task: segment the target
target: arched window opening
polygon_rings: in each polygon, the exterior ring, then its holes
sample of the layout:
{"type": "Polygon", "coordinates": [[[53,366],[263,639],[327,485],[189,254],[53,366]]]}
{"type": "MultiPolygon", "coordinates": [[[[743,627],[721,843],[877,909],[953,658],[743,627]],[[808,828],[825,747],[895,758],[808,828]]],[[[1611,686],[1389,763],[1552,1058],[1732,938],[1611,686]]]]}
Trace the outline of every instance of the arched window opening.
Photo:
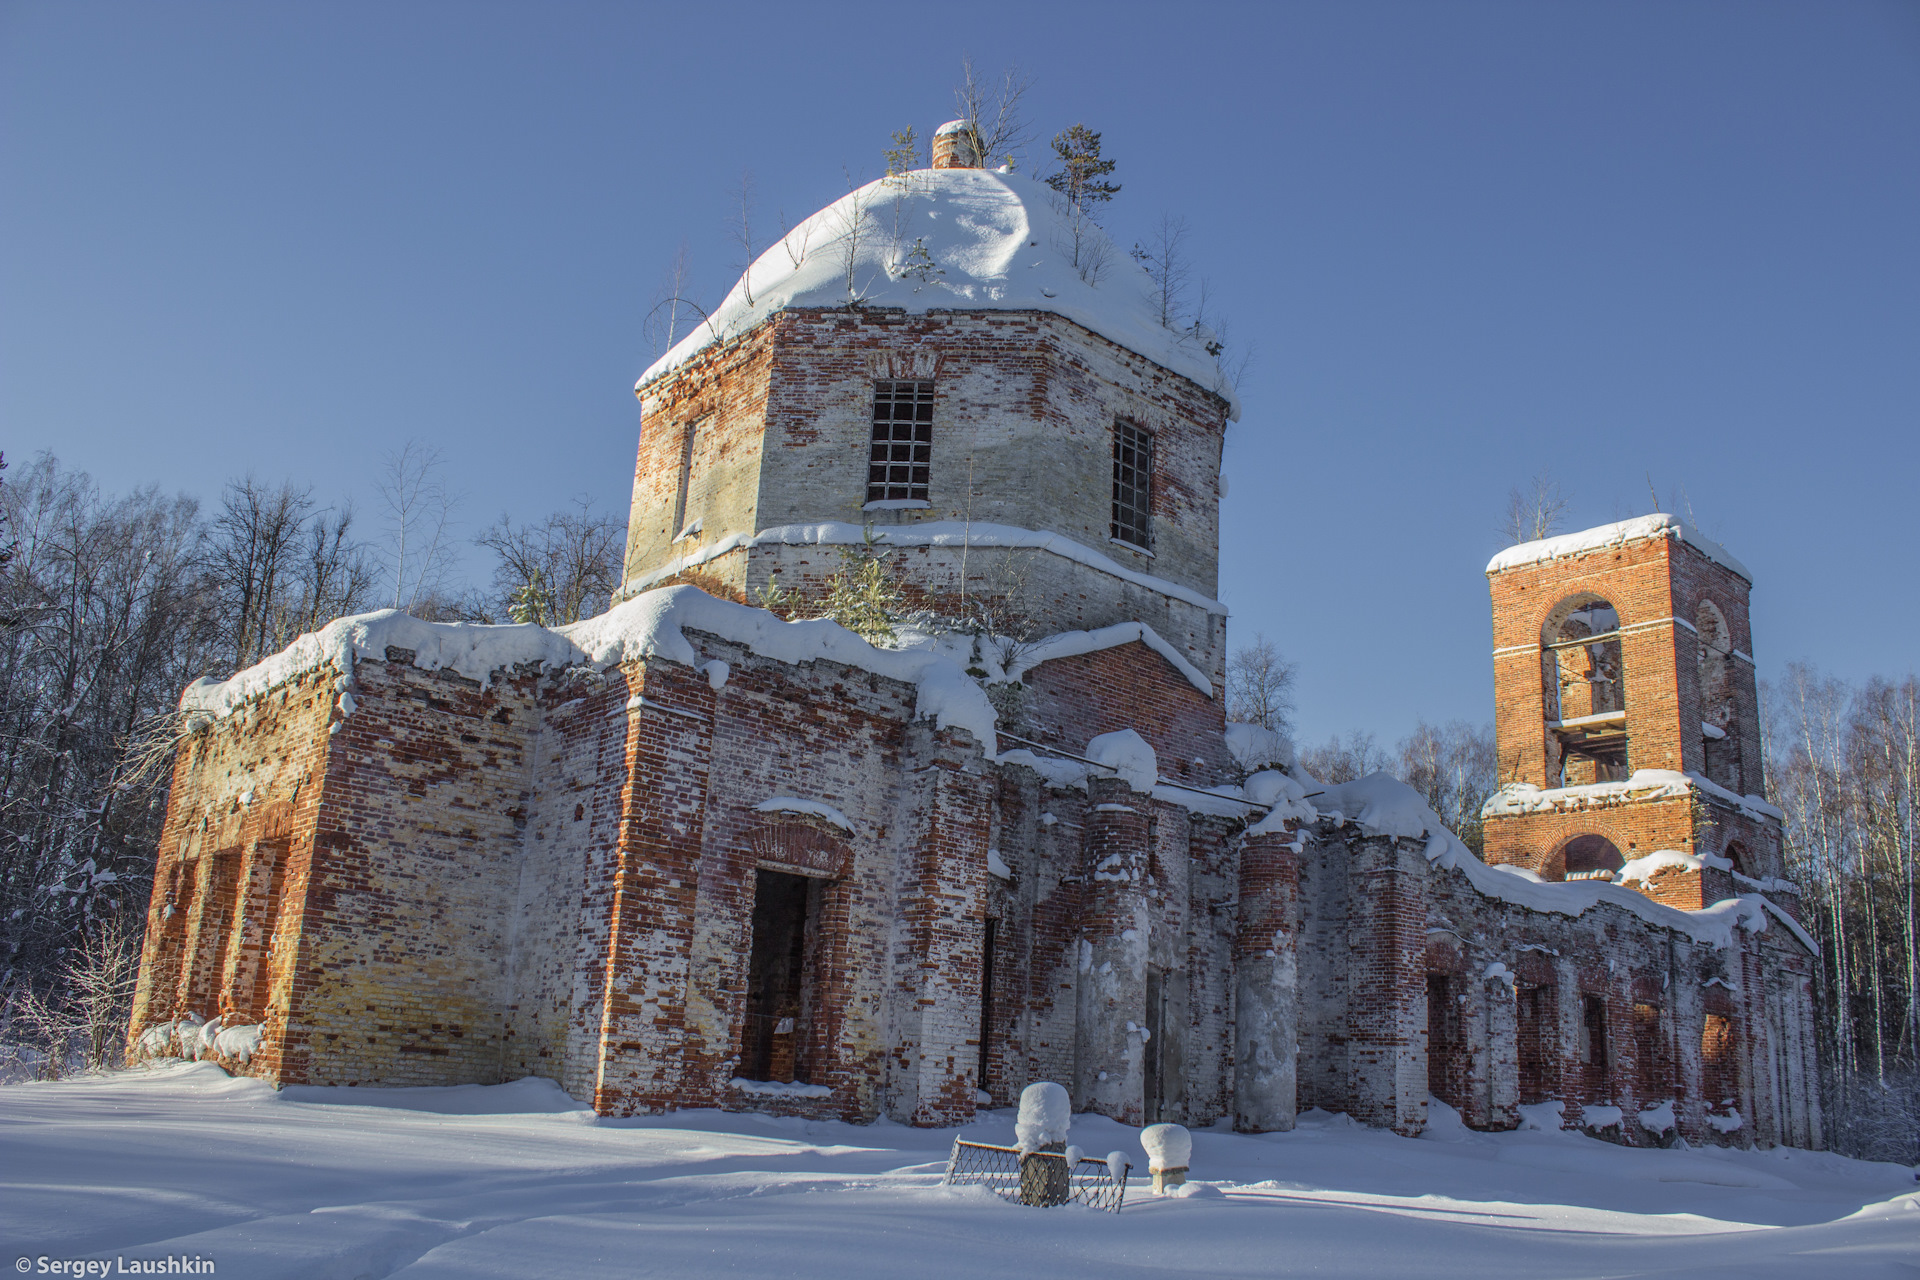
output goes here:
{"type": "Polygon", "coordinates": [[[1702,600],[1696,611],[1698,683],[1706,776],[1712,781],[1741,794],[1745,789],[1733,671],[1731,632],[1721,611],[1710,601],[1702,600]]]}
{"type": "Polygon", "coordinates": [[[1542,631],[1542,667],[1545,721],[1558,755],[1550,767],[1552,785],[1577,785],[1624,780],[1630,775],[1624,673],[1618,611],[1607,601],[1587,592],[1564,599],[1548,616],[1542,631]]]}
{"type": "Polygon", "coordinates": [[[1560,861],[1563,868],[1563,879],[1569,881],[1592,879],[1609,879],[1625,865],[1625,859],[1616,846],[1603,835],[1585,834],[1570,839],[1562,848],[1560,861]]]}
{"type": "Polygon", "coordinates": [[[1759,878],[1758,872],[1745,845],[1735,840],[1726,846],[1724,856],[1733,863],[1733,871],[1750,878],[1759,878]]]}

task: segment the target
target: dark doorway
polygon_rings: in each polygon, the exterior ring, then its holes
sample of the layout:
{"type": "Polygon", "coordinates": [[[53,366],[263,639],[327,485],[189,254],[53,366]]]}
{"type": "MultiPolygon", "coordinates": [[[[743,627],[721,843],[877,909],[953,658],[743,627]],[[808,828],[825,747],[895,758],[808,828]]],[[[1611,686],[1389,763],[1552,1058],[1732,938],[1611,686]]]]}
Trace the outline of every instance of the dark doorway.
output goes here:
{"type": "Polygon", "coordinates": [[[815,879],[779,872],[757,870],[740,1075],[749,1080],[792,1082],[803,1069],[807,1006],[807,927],[817,896],[815,879]]]}
{"type": "Polygon", "coordinates": [[[976,1082],[976,1089],[989,1090],[988,1085],[994,1011],[993,982],[997,936],[1000,922],[996,919],[990,918],[985,921],[982,958],[980,1022],[979,1027],[979,1051],[976,1082]]]}
{"type": "Polygon", "coordinates": [[[1468,1097],[1469,1063],[1460,1004],[1460,983],[1445,973],[1429,973],[1427,977],[1428,1044],[1427,1053],[1428,1093],[1456,1109],[1465,1112],[1468,1097]]]}
{"type": "Polygon", "coordinates": [[[1557,989],[1551,986],[1535,986],[1520,988],[1516,1009],[1517,1023],[1519,1092],[1521,1104],[1532,1105],[1547,1101],[1557,1090],[1557,989]]]}
{"type": "Polygon", "coordinates": [[[1581,1016],[1579,1054],[1584,1078],[1583,1103],[1604,1103],[1611,1097],[1609,1073],[1611,1064],[1606,1003],[1602,996],[1583,993],[1581,1000],[1581,1016]]]}
{"type": "Polygon", "coordinates": [[[1166,993],[1165,970],[1149,965],[1146,978],[1146,1042],[1143,1048],[1143,1109],[1146,1124],[1159,1123],[1164,1117],[1167,1090],[1164,1051],[1167,1039],[1164,1035],[1166,993]]]}

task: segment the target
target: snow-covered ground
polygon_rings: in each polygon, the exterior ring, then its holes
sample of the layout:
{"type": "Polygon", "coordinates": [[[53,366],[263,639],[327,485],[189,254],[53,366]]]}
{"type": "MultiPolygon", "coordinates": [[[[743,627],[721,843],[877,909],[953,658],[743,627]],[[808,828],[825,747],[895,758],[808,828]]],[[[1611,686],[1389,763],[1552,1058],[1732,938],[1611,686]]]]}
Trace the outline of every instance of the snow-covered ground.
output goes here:
{"type": "MultiPolygon", "coordinates": [[[[1074,1117],[1071,1141],[1097,1156],[1125,1148],[1137,1167],[1122,1214],[1009,1206],[982,1190],[938,1186],[954,1133],[704,1112],[600,1122],[547,1082],[389,1091],[293,1088],[280,1093],[198,1063],[73,1082],[0,1087],[0,1236],[9,1255],[34,1260],[208,1258],[227,1277],[557,1277],[712,1276],[880,1277],[1447,1276],[1473,1280],[1545,1276],[1910,1277],[1920,1274],[1920,1201],[1911,1171],[1816,1153],[1626,1150],[1572,1134],[1535,1131],[1411,1141],[1314,1112],[1294,1132],[1253,1137],[1208,1130],[1194,1134],[1191,1176],[1218,1191],[1161,1200],[1147,1190],[1137,1131],[1094,1116],[1074,1117]]],[[[1015,1113],[1004,1110],[959,1132],[988,1141],[1010,1142],[1015,1113]]]]}

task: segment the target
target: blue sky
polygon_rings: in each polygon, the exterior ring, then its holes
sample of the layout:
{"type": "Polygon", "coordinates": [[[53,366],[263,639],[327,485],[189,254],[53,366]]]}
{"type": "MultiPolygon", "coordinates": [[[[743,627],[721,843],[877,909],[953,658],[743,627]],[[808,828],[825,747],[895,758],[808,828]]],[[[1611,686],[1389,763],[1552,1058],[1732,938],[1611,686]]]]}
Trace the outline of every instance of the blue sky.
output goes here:
{"type": "Polygon", "coordinates": [[[1301,664],[1301,735],[1364,727],[1391,742],[1418,718],[1490,717],[1486,563],[1508,490],[1549,468],[1571,498],[1570,528],[1639,514],[1674,495],[1755,571],[1756,654],[1766,675],[1801,657],[1849,677],[1913,672],[1920,615],[1915,509],[1920,395],[1920,5],[1732,4],[445,5],[0,4],[0,447],[15,462],[47,448],[116,491],[147,482],[213,499],[228,476],[290,477],[371,514],[381,456],[411,436],[445,448],[473,530],[504,513],[533,518],[582,495],[624,512],[638,422],[630,384],[650,360],[641,318],[682,241],[709,302],[732,282],[727,193],[751,170],[765,228],[804,216],[879,170],[889,130],[946,121],[960,55],[1035,74],[1028,110],[1041,137],[1078,120],[1102,131],[1124,187],[1107,220],[1124,244],[1169,212],[1187,218],[1193,261],[1254,361],[1229,445],[1222,588],[1238,638],[1263,631],[1301,664]]]}

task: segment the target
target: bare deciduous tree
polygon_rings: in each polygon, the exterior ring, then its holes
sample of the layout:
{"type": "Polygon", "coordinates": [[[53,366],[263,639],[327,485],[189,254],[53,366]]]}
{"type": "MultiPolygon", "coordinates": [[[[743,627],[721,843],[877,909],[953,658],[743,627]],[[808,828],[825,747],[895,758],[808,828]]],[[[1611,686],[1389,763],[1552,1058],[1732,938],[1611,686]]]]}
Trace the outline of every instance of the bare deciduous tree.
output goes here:
{"type": "Polygon", "coordinates": [[[498,556],[494,577],[495,601],[491,612],[518,622],[552,626],[574,622],[605,609],[612,592],[619,586],[625,526],[616,517],[593,513],[590,501],[581,498],[573,510],[555,512],[539,522],[515,527],[506,515],[476,539],[477,544],[489,548],[498,556]]]}
{"type": "Polygon", "coordinates": [[[1290,731],[1290,714],[1293,708],[1292,693],[1297,674],[1297,665],[1283,657],[1278,649],[1264,634],[1256,633],[1252,643],[1235,650],[1228,659],[1226,674],[1227,716],[1232,721],[1256,725],[1285,734],[1290,731]]]}
{"type": "Polygon", "coordinates": [[[991,166],[996,158],[1009,167],[1017,167],[1018,159],[1031,139],[1031,128],[1024,114],[1024,99],[1034,79],[1010,64],[996,81],[990,81],[978,72],[970,56],[965,56],[962,63],[962,78],[955,91],[957,113],[974,140],[976,153],[982,166],[991,166]]]}
{"type": "Polygon", "coordinates": [[[85,930],[75,944],[65,949],[58,965],[40,987],[24,986],[16,990],[9,1011],[9,1038],[26,1042],[42,1054],[37,1074],[44,1079],[62,1078],[76,1064],[91,1072],[115,1066],[120,1061],[138,972],[140,948],[137,933],[125,918],[112,918],[85,930]]]}
{"type": "Polygon", "coordinates": [[[1164,213],[1146,243],[1136,243],[1131,255],[1146,270],[1151,282],[1151,300],[1161,325],[1177,331],[1183,329],[1191,270],[1185,251],[1187,225],[1184,217],[1164,213]]]}
{"type": "Polygon", "coordinates": [[[654,359],[659,358],[685,338],[699,325],[709,321],[708,311],[693,300],[689,248],[684,240],[672,258],[642,325],[654,359]]]}
{"type": "Polygon", "coordinates": [[[391,607],[411,611],[422,598],[442,590],[453,559],[454,532],[459,499],[446,482],[443,453],[417,440],[410,440],[388,457],[377,489],[384,505],[388,557],[393,584],[391,607]]]}
{"type": "Polygon", "coordinates": [[[1920,1132],[1911,1119],[1920,1112],[1920,680],[1872,678],[1856,686],[1820,673],[1804,663],[1791,663],[1779,687],[1764,685],[1767,791],[1785,813],[1787,874],[1801,888],[1805,925],[1820,945],[1819,1030],[1827,1093],[1824,1109],[1832,1145],[1855,1156],[1910,1162],[1920,1157],[1920,1132]]]}
{"type": "Polygon", "coordinates": [[[145,904],[166,801],[166,769],[179,690],[197,676],[227,672],[234,657],[232,629],[221,627],[201,541],[208,532],[190,498],[163,498],[150,489],[107,500],[85,475],[66,471],[44,454],[0,490],[0,509],[18,551],[0,571],[0,610],[10,621],[0,632],[0,970],[44,990],[83,931],[145,904]],[[140,777],[136,748],[159,753],[161,766],[140,777]]]}
{"type": "Polygon", "coordinates": [[[362,611],[372,604],[381,574],[369,550],[352,537],[353,511],[348,504],[334,511],[319,511],[307,525],[303,557],[297,571],[299,593],[285,613],[274,648],[282,647],[301,633],[313,631],[334,618],[362,611]]]}
{"type": "Polygon", "coordinates": [[[1523,487],[1515,487],[1510,491],[1506,515],[1498,533],[1511,545],[1552,537],[1560,528],[1568,506],[1557,483],[1548,471],[1542,470],[1523,487]]]}
{"type": "Polygon", "coordinates": [[[751,170],[743,170],[738,185],[731,194],[734,211],[732,230],[734,240],[741,250],[742,259],[738,267],[740,285],[745,303],[750,307],[755,305],[752,289],[751,270],[759,255],[753,228],[753,222],[757,204],[755,179],[751,170]]]}
{"type": "Polygon", "coordinates": [[[1478,856],[1484,845],[1481,809],[1498,786],[1496,749],[1492,726],[1455,720],[1436,727],[1422,719],[1397,746],[1396,776],[1421,793],[1440,820],[1478,856]]]}
{"type": "Polygon", "coordinates": [[[220,510],[212,523],[205,562],[231,642],[234,667],[243,668],[273,652],[280,635],[280,614],[298,573],[306,521],[313,508],[310,489],[296,489],[289,481],[273,487],[250,476],[225,486],[220,510]]]}
{"type": "Polygon", "coordinates": [[[1336,734],[1319,746],[1297,751],[1298,766],[1314,778],[1330,785],[1336,785],[1385,770],[1390,762],[1388,755],[1379,748],[1373,734],[1355,730],[1343,736],[1336,734]]]}

